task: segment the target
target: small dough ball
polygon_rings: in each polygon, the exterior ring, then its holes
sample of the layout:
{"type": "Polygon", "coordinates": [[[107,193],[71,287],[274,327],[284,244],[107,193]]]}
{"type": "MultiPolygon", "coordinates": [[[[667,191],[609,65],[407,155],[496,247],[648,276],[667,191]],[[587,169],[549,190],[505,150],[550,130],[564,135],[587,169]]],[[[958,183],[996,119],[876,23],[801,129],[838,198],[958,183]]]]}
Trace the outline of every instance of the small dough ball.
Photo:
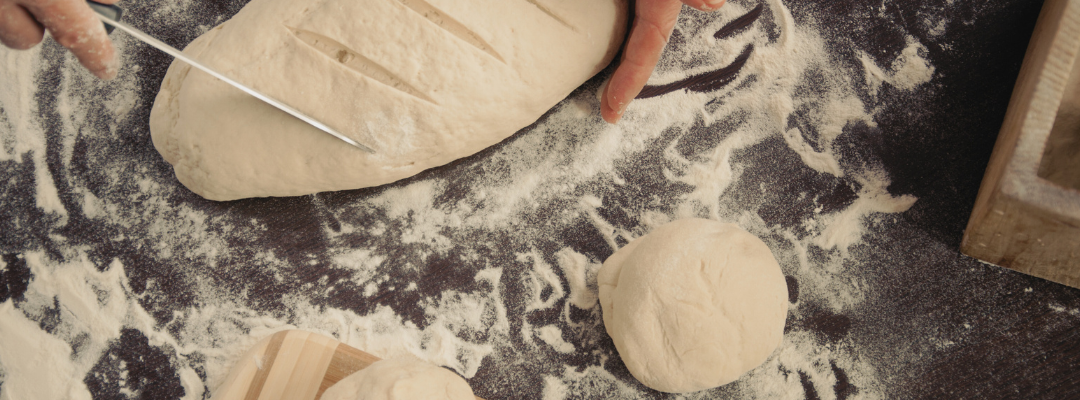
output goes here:
{"type": "Polygon", "coordinates": [[[378,361],[346,377],[326,390],[320,399],[325,400],[475,400],[473,392],[465,380],[451,371],[433,364],[411,357],[379,360],[378,361]]]}
{"type": "Polygon", "coordinates": [[[760,239],[736,226],[704,219],[684,219],[666,224],[624,246],[605,261],[598,275],[599,293],[605,327],[629,371],[646,386],[663,392],[682,393],[714,388],[731,382],[764,362],[781,342],[787,311],[787,289],[785,277],[770,250],[760,239]]]}

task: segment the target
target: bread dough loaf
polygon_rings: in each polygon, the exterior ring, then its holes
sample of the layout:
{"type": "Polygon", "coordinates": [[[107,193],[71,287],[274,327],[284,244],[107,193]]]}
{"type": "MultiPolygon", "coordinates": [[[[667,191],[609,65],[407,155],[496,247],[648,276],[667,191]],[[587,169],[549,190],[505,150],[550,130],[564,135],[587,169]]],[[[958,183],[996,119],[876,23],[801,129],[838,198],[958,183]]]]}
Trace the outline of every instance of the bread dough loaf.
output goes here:
{"type": "Polygon", "coordinates": [[[446,369],[412,357],[381,360],[346,377],[326,390],[321,397],[322,400],[475,400],[473,392],[465,380],[456,374],[446,369]]]}
{"type": "Polygon", "coordinates": [[[374,155],[358,150],[177,60],[170,66],[152,110],[150,125],[155,147],[174,168],[178,180],[207,199],[226,200],[249,197],[302,195],[323,191],[352,189],[389,183],[475,153],[502,140],[531,123],[610,62],[625,36],[626,0],[253,0],[230,20],[198,37],[184,52],[231,77],[291,105],[377,151],[374,155]]]}
{"type": "Polygon", "coordinates": [[[729,383],[764,362],[781,341],[787,312],[787,290],[785,278],[769,249],[760,239],[734,225],[701,219],[683,219],[664,225],[624,246],[605,261],[598,275],[599,293],[605,327],[630,373],[648,387],[665,392],[682,393],[712,388],[729,383]]]}

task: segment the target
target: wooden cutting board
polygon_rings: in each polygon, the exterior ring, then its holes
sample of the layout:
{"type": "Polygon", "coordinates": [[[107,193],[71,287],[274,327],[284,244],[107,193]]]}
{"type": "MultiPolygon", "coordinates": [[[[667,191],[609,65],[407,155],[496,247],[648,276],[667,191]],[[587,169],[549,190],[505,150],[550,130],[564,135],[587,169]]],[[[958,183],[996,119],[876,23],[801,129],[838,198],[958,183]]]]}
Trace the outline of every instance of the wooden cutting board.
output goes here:
{"type": "Polygon", "coordinates": [[[1072,143],[1080,143],[1080,132],[1076,132],[1074,117],[1057,118],[1062,116],[1079,114],[1074,97],[1063,103],[1066,94],[1072,92],[1080,78],[1071,78],[1080,66],[1080,0],[1046,0],[1037,23],[1000,132],[961,245],[963,253],[987,262],[1080,289],[1080,175],[1077,171],[1080,159],[1072,143]]]}
{"type": "Polygon", "coordinates": [[[239,360],[223,383],[212,394],[211,400],[319,400],[325,390],[347,376],[381,359],[372,355],[325,336],[300,330],[287,330],[275,334],[260,341],[239,360]]]}

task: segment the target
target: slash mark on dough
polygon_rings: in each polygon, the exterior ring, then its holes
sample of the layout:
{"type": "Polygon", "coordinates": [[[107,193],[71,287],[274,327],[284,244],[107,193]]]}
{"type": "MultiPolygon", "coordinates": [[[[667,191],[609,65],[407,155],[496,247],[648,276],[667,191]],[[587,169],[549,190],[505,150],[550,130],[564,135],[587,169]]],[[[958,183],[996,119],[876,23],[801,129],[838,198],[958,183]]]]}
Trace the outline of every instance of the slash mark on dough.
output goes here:
{"type": "Polygon", "coordinates": [[[538,0],[525,0],[529,3],[536,7],[541,11],[548,15],[552,18],[573,31],[576,32],[579,31],[566,20],[555,13],[551,9],[544,5],[540,4],[538,0]]]}
{"type": "Polygon", "coordinates": [[[423,0],[396,0],[400,3],[455,36],[488,54],[505,64],[506,62],[492,47],[475,32],[427,2],[423,0]]]}
{"type": "Polygon", "coordinates": [[[309,31],[289,28],[297,39],[345,66],[376,81],[405,93],[409,95],[433,104],[437,104],[434,100],[424,93],[412,86],[403,79],[395,75],[386,68],[356,52],[343,44],[323,35],[309,31]]]}

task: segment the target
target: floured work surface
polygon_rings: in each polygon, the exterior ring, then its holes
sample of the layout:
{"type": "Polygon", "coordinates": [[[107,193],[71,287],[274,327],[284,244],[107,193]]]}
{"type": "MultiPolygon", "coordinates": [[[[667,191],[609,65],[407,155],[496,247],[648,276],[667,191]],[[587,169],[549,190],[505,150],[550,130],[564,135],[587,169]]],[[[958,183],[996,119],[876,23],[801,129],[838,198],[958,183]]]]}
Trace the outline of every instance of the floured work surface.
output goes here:
{"type": "MultiPolygon", "coordinates": [[[[1029,397],[1077,398],[1076,342],[1080,339],[1080,300],[1075,290],[958,256],[959,240],[1039,9],[1028,1],[859,4],[845,1],[762,3],[733,0],[715,15],[686,11],[650,87],[653,96],[631,105],[625,119],[613,128],[598,119],[597,78],[529,127],[487,151],[385,187],[294,198],[208,202],[182,187],[150,143],[146,119],[170,58],[120,35],[115,38],[126,65],[117,81],[100,84],[52,43],[28,52],[0,51],[0,247],[3,251],[0,291],[0,372],[4,392],[19,398],[199,398],[222,382],[237,358],[260,338],[290,327],[314,331],[383,358],[409,353],[459,372],[482,398],[663,398],[638,384],[622,365],[602,325],[593,279],[597,266],[617,248],[668,220],[695,215],[735,223],[763,239],[779,260],[791,294],[785,341],[764,364],[730,385],[688,398],[831,398],[1003,397],[1021,390],[1029,397]]],[[[145,1],[130,4],[131,22],[179,47],[238,11],[242,3],[145,1]]]]}

